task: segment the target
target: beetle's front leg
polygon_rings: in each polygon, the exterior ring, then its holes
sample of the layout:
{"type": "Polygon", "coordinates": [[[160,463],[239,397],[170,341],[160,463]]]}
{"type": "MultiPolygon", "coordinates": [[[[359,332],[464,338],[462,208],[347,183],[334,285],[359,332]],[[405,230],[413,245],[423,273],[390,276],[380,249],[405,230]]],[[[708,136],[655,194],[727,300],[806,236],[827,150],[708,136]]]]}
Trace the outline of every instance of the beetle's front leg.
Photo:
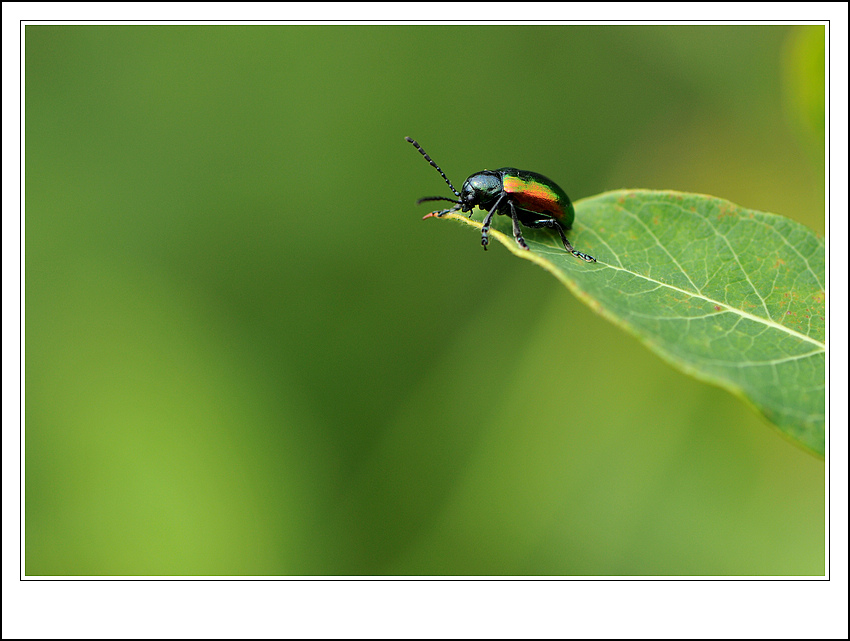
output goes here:
{"type": "Polygon", "coordinates": [[[442,217],[447,214],[460,210],[460,205],[459,205],[452,208],[430,213],[424,216],[423,215],[423,220],[427,219],[431,217],[442,217]]]}
{"type": "Polygon", "coordinates": [[[482,229],[482,239],[481,244],[486,251],[489,241],[489,231],[493,216],[498,212],[498,208],[505,197],[503,192],[491,207],[488,212],[483,222],[482,229]]]}
{"type": "Polygon", "coordinates": [[[483,222],[482,231],[482,238],[481,243],[485,251],[486,250],[489,242],[489,231],[491,223],[493,217],[496,212],[495,208],[492,208],[487,214],[483,222]]]}

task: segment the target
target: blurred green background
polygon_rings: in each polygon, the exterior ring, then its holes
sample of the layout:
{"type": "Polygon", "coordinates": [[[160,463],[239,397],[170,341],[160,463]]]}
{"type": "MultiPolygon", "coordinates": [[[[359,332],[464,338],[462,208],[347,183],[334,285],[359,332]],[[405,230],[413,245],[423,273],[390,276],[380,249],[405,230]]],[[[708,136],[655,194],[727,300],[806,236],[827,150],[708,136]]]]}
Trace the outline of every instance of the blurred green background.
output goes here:
{"type": "Polygon", "coordinates": [[[127,26],[27,26],[25,33],[25,571],[31,575],[822,575],[825,568],[824,463],[790,444],[735,396],[686,377],[574,299],[553,277],[497,245],[483,253],[474,229],[422,218],[417,197],[450,194],[442,180],[402,138],[416,137],[458,186],[474,171],[506,165],[538,171],[556,180],[575,201],[614,188],[657,188],[708,193],[747,207],[784,214],[824,234],[824,27],[777,26],[127,26]]]}

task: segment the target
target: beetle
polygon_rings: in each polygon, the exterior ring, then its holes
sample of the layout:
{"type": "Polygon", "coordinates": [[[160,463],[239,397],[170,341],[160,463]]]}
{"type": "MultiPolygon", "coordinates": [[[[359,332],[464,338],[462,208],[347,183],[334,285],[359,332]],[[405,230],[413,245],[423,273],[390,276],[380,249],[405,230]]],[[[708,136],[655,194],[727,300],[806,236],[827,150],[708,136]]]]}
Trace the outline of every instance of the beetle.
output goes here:
{"type": "Polygon", "coordinates": [[[532,228],[549,228],[558,232],[567,251],[586,262],[596,262],[596,258],[575,249],[566,238],[565,231],[570,229],[575,217],[574,207],[564,190],[553,181],[538,173],[506,167],[495,170],[482,170],[468,177],[459,193],[440,168],[414,139],[405,137],[441,175],[458,199],[439,196],[420,198],[417,203],[441,200],[456,203],[452,208],[431,212],[422,218],[441,217],[449,213],[460,211],[471,217],[473,208],[477,206],[487,212],[483,222],[481,244],[486,251],[489,241],[489,231],[494,214],[510,216],[513,223],[513,236],[521,249],[529,249],[521,233],[520,224],[532,228]]]}

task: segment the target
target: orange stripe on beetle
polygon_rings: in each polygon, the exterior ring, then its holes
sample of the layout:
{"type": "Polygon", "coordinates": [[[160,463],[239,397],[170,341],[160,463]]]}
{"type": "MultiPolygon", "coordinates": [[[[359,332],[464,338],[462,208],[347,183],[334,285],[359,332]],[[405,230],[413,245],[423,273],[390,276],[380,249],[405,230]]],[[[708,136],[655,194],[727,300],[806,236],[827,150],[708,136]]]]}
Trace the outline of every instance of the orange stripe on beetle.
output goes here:
{"type": "Polygon", "coordinates": [[[547,212],[559,219],[565,218],[565,207],[563,203],[565,195],[558,194],[553,188],[533,178],[525,179],[515,176],[505,175],[503,179],[503,187],[506,192],[512,194],[522,208],[529,211],[542,213],[547,212]]]}

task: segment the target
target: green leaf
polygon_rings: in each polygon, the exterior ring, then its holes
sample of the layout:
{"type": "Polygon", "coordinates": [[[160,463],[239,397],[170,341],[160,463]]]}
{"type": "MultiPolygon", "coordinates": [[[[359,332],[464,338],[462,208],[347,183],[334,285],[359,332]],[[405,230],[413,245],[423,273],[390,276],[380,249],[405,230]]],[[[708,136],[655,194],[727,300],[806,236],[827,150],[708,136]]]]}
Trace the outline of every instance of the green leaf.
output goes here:
{"type": "MultiPolygon", "coordinates": [[[[576,222],[569,236],[576,249],[594,255],[598,262],[588,264],[566,253],[558,237],[547,230],[522,228],[531,251],[520,250],[512,237],[510,219],[497,215],[490,233],[515,254],[546,268],[594,310],[635,335],[661,357],[692,376],[728,389],[752,405],[794,442],[823,457],[825,444],[825,253],[823,240],[804,226],[781,216],[745,209],[722,199],[696,194],[642,190],[609,192],[576,203],[576,222]]],[[[480,228],[482,224],[457,213],[446,216],[480,228]]]]}

